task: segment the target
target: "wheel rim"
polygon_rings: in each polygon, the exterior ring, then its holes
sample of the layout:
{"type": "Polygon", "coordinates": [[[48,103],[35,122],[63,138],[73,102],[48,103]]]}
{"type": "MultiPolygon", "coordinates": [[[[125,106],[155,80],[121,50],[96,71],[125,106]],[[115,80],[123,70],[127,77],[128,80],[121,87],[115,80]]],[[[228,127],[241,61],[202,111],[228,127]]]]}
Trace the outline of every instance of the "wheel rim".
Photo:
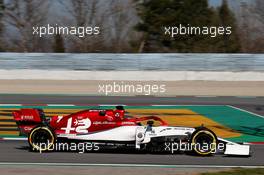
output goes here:
{"type": "Polygon", "coordinates": [[[197,153],[202,155],[206,155],[210,154],[215,151],[216,147],[216,139],[214,135],[211,132],[207,131],[199,131],[194,137],[192,143],[195,143],[194,148],[194,149],[197,153]]]}
{"type": "Polygon", "coordinates": [[[54,143],[54,137],[52,133],[49,129],[45,128],[35,128],[30,135],[29,140],[29,141],[31,145],[34,149],[44,151],[50,149],[51,147],[54,143]]]}

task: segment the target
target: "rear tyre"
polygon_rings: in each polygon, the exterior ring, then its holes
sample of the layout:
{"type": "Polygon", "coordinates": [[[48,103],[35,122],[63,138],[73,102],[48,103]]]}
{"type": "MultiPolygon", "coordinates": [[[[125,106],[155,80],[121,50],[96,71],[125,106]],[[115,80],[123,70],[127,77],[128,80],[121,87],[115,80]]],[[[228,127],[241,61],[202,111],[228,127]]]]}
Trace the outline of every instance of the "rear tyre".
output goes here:
{"type": "Polygon", "coordinates": [[[199,128],[192,134],[191,139],[191,143],[193,151],[196,155],[204,156],[208,156],[213,154],[216,153],[217,147],[218,142],[217,139],[216,135],[210,130],[206,128],[199,128]]]}
{"type": "Polygon", "coordinates": [[[41,152],[46,151],[50,150],[49,151],[53,150],[56,141],[56,137],[52,130],[47,126],[38,126],[34,128],[33,128],[29,134],[28,139],[29,145],[31,150],[33,151],[37,151],[41,152]]]}

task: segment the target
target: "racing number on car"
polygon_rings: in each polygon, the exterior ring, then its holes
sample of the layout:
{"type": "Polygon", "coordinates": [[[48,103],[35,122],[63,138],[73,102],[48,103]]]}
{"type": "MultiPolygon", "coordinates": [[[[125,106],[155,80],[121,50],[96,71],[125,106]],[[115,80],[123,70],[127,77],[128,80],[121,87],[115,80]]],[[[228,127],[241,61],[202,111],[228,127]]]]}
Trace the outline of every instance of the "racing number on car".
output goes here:
{"type": "Polygon", "coordinates": [[[76,118],[73,124],[75,126],[72,126],[72,118],[69,118],[67,124],[66,128],[62,128],[60,129],[65,130],[65,134],[69,134],[72,131],[76,131],[74,132],[84,134],[88,133],[88,129],[91,125],[91,122],[89,118],[78,120],[76,118]]]}

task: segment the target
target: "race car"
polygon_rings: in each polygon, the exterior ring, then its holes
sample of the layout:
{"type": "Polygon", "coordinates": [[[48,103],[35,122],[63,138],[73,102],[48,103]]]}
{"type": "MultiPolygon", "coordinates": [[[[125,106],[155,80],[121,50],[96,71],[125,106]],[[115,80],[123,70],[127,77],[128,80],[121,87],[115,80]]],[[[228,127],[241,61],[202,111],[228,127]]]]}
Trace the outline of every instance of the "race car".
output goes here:
{"type": "Polygon", "coordinates": [[[128,145],[135,150],[142,150],[154,152],[173,152],[171,153],[182,151],[196,154],[202,156],[206,156],[221,153],[227,155],[250,156],[250,146],[236,143],[217,137],[213,131],[203,126],[199,126],[195,128],[191,127],[170,126],[163,120],[157,116],[135,117],[127,116],[123,106],[116,106],[116,109],[89,109],[64,116],[57,115],[50,118],[46,117],[42,109],[22,109],[12,112],[13,116],[18,126],[21,135],[27,135],[30,149],[35,150],[46,151],[58,142],[67,140],[69,141],[88,142],[98,143],[106,145],[116,145],[115,148],[122,147],[128,147],[128,145]],[[46,143],[45,147],[41,146],[46,143]]]}

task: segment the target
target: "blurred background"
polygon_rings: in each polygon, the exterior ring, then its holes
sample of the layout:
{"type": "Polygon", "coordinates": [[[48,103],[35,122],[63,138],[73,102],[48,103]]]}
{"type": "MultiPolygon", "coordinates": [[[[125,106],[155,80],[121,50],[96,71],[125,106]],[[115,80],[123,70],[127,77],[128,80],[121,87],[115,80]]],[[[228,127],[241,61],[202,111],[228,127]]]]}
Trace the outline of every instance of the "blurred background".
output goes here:
{"type": "Polygon", "coordinates": [[[146,53],[150,52],[171,53],[264,53],[264,36],[263,32],[264,22],[264,0],[43,0],[0,0],[0,52],[52,52],[61,53],[65,52],[76,53],[146,53]],[[214,38],[208,36],[192,35],[174,38],[170,38],[164,35],[163,27],[167,25],[178,26],[181,24],[189,24],[193,26],[232,26],[232,34],[228,36],[226,35],[220,35],[214,38]],[[99,26],[101,31],[100,35],[87,36],[83,38],[73,35],[47,35],[41,38],[36,35],[32,35],[33,31],[32,26],[46,26],[47,24],[63,26],[99,26]]]}

